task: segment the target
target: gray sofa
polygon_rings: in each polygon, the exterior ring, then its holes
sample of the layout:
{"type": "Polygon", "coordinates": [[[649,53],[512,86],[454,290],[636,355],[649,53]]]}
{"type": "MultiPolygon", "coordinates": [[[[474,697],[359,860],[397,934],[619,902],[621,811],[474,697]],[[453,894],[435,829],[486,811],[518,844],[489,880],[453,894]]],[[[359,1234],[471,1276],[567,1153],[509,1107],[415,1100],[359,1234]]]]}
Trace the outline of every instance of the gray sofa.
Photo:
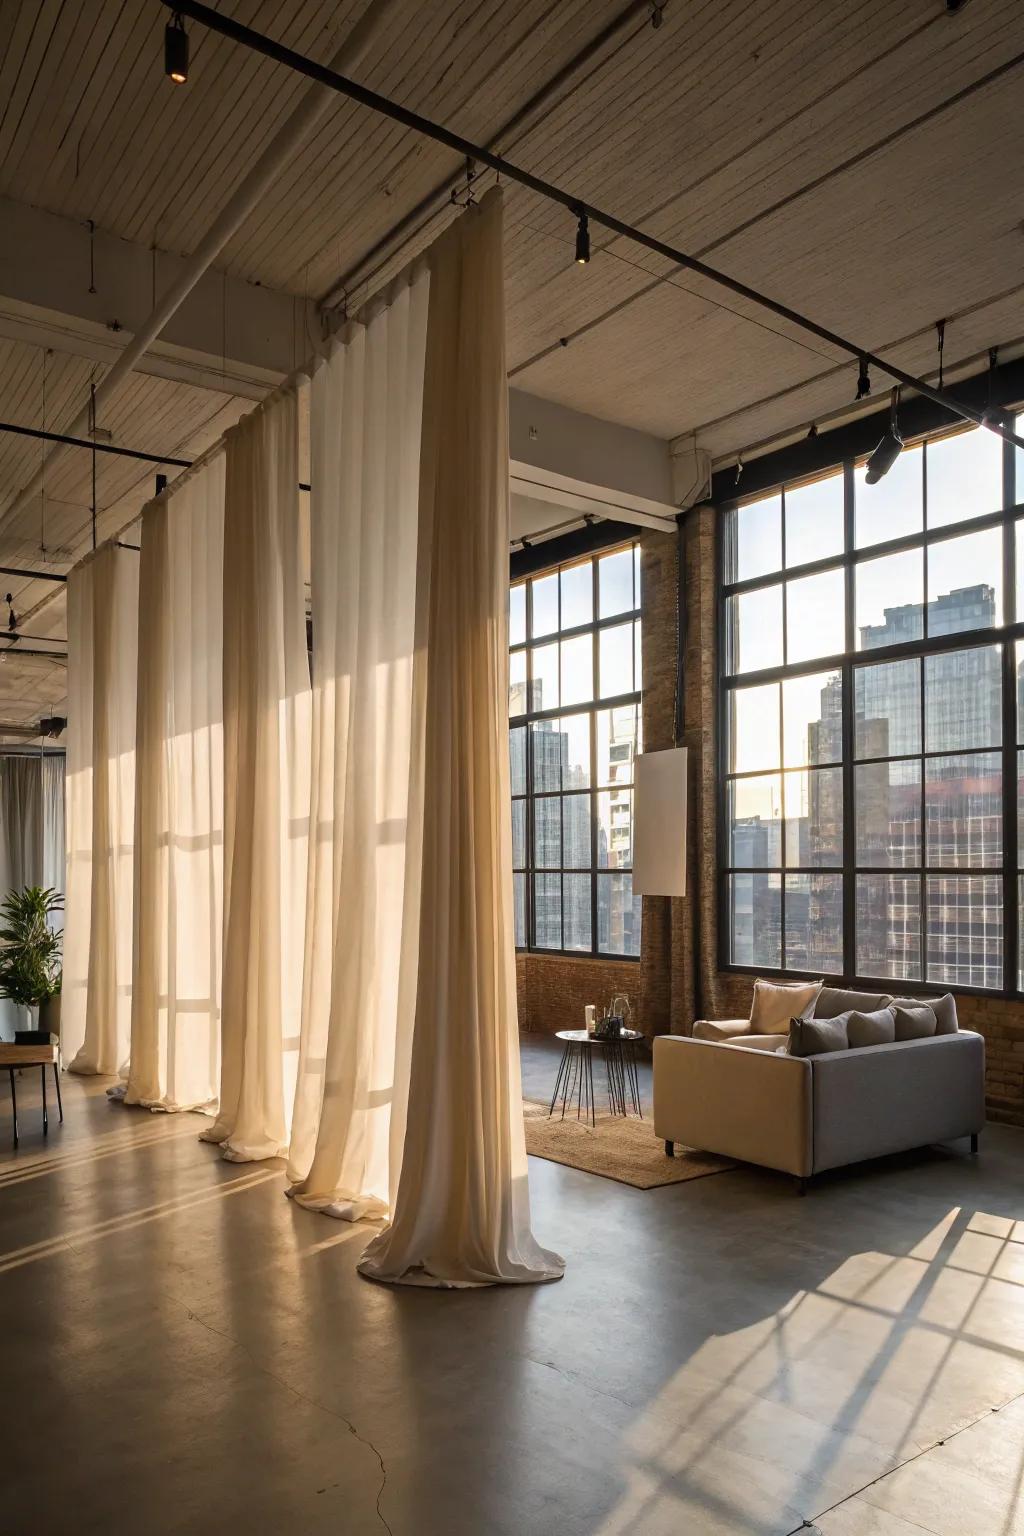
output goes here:
{"type": "MultiPolygon", "coordinates": [[[[962,1030],[804,1056],[788,1054],[788,1036],[750,1034],[748,1021],[698,1021],[692,1037],[662,1036],[654,1041],[654,1128],[671,1156],[677,1143],[792,1174],[803,1192],[808,1178],[825,1170],[934,1143],[970,1137],[973,1152],[984,1123],[984,1042],[980,1035],[962,1030]]],[[[852,1007],[868,1012],[892,1002],[890,998],[823,988],[808,1015],[820,1019],[836,1018],[852,1007]]]]}

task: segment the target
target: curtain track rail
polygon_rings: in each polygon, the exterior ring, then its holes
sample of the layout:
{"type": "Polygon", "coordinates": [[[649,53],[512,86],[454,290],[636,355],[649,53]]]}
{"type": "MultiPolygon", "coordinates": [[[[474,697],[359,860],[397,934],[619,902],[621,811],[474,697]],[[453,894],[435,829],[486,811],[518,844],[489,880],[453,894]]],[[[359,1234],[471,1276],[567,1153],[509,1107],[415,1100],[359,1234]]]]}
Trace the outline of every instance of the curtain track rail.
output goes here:
{"type": "Polygon", "coordinates": [[[681,266],[795,326],[930,399],[959,418],[986,428],[1023,449],[1024,440],[1009,428],[968,405],[803,314],[536,175],[480,145],[244,25],[196,0],[161,0],[166,7],[325,86],[363,106],[441,144],[464,158],[486,166],[500,175],[569,210],[576,218],[586,215],[589,220],[681,266]]]}

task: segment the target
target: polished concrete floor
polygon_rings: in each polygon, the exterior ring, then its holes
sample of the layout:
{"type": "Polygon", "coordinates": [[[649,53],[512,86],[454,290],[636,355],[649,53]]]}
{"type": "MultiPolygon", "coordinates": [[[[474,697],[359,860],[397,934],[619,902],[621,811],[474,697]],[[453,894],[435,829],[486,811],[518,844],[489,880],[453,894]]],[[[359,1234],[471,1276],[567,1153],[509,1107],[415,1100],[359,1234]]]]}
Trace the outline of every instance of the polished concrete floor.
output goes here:
{"type": "MultiPolygon", "coordinates": [[[[336,1223],[287,1203],[279,1165],[229,1165],[196,1139],[197,1117],[159,1117],[106,1102],[102,1082],[65,1078],[66,1123],[42,1139],[29,1073],[21,1089],[22,1147],[10,1154],[6,1081],[0,1084],[0,1306],[4,1419],[0,1533],[22,1536],[208,1532],[426,1536],[778,1536],[815,1527],[824,1536],[1000,1536],[1024,1532],[1024,1131],[991,1127],[975,1160],[954,1149],[926,1151],[826,1178],[802,1200],[785,1179],[749,1168],[646,1192],[534,1159],[530,1171],[536,1234],[568,1258],[565,1281],[547,1287],[450,1293],[373,1286],[354,1270],[369,1229],[336,1223]]],[[[556,1062],[550,1042],[528,1042],[524,1078],[530,1098],[549,1092],[556,1062]]]]}

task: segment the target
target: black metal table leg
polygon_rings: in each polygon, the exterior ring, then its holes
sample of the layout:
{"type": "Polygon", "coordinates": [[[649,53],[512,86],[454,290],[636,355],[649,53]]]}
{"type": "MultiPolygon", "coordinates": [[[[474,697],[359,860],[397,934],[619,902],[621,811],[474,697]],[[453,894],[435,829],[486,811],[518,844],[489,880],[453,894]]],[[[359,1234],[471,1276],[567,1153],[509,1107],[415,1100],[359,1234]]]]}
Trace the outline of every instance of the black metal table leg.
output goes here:
{"type": "Polygon", "coordinates": [[[13,1145],[16,1149],[19,1143],[17,1107],[15,1080],[15,1070],[12,1066],[9,1071],[11,1091],[13,1126],[13,1145]]]}
{"type": "Polygon", "coordinates": [[[638,1117],[643,1118],[642,1113],[635,1042],[629,1040],[622,1048],[624,1063],[629,1080],[629,1084],[634,1107],[638,1117]],[[625,1054],[628,1047],[628,1056],[625,1054]]]}
{"type": "MultiPolygon", "coordinates": [[[[548,1119],[553,1116],[554,1108],[559,1096],[559,1090],[563,1085],[563,1076],[568,1079],[568,1068],[571,1046],[567,1044],[564,1048],[559,1066],[553,1093],[549,1108],[548,1119]]],[[[564,1118],[565,1097],[563,1092],[563,1113],[562,1118],[564,1118]]]]}
{"type": "Polygon", "coordinates": [[[63,1123],[63,1117],[62,1102],[59,1075],[59,1068],[56,1060],[53,1064],[53,1069],[60,1122],[63,1123]]]}
{"type": "Polygon", "coordinates": [[[45,1064],[41,1064],[42,1104],[43,1132],[45,1137],[48,1133],[48,1120],[46,1090],[46,1071],[45,1064]]]}

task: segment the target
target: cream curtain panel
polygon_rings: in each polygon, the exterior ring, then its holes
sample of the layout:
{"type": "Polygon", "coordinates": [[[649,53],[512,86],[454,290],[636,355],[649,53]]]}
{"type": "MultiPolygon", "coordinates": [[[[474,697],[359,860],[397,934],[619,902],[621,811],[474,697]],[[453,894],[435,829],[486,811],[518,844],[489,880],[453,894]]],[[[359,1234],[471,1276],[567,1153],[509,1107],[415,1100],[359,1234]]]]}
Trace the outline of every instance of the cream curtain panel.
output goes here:
{"type": "MultiPolygon", "coordinates": [[[[39,756],[12,755],[0,758],[0,898],[27,885],[44,885],[44,834],[42,764],[39,756]]],[[[0,1038],[12,1040],[15,1029],[30,1027],[29,1011],[6,999],[0,999],[0,1038]]],[[[63,888],[63,874],[59,884],[63,888]]]]}
{"type": "Polygon", "coordinates": [[[390,1208],[392,1222],[368,1248],[359,1268],[378,1279],[449,1287],[558,1278],[563,1260],[537,1246],[530,1228],[516,1022],[507,736],[507,641],[508,477],[500,193],[493,192],[449,229],[382,312],[337,346],[313,380],[313,555],[317,741],[302,1057],[292,1163],[299,1199],[343,1216],[390,1208]]]}
{"type": "Polygon", "coordinates": [[[301,1050],[289,1171],[298,1200],[337,1215],[387,1214],[395,1191],[404,1129],[404,1095],[394,1085],[407,1076],[416,958],[416,869],[420,857],[417,796],[410,807],[419,502],[419,456],[430,271],[420,263],[363,325],[352,326],[314,371],[311,386],[311,556],[313,631],[313,777],[301,1050]]]}
{"type": "Polygon", "coordinates": [[[219,1093],[220,973],[223,867],[223,736],[222,669],[225,455],[221,450],[143,511],[140,558],[134,872],[134,937],[130,1067],[124,1095],[127,1102],[168,1111],[208,1107],[219,1093]]]}
{"type": "Polygon", "coordinates": [[[241,421],[226,435],[223,606],[224,816],[224,895],[220,1113],[205,1139],[221,1142],[226,1157],[243,1162],[287,1152],[298,1055],[309,811],[310,701],[299,491],[297,394],[286,387],[241,421]]]}
{"type": "Polygon", "coordinates": [[[138,556],[113,544],[103,546],[70,572],[67,589],[69,637],[67,787],[67,878],[62,1005],[62,1049],[71,1071],[116,1074],[125,1063],[129,1051],[132,959],[133,853],[138,587],[138,556]]]}
{"type": "MultiPolygon", "coordinates": [[[[64,893],[66,876],[65,810],[65,755],[61,753],[44,753],[41,764],[42,816],[42,883],[44,887],[64,893]]],[[[64,929],[64,913],[57,913],[53,923],[54,929],[64,929]]]]}

